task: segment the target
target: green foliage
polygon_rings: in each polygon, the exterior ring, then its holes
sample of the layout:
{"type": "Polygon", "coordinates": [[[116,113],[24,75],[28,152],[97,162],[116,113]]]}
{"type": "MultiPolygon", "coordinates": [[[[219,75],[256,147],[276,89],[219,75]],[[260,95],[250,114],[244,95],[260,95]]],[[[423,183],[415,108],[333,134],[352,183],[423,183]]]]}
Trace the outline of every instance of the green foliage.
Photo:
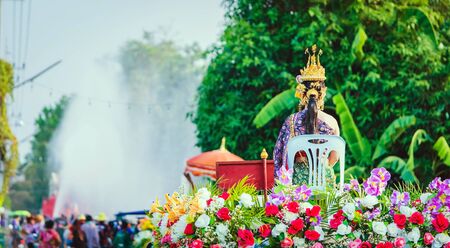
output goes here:
{"type": "Polygon", "coordinates": [[[13,67],[7,62],[0,59],[0,162],[3,168],[3,180],[0,195],[0,208],[4,204],[9,188],[9,183],[10,179],[14,174],[19,161],[18,146],[18,142],[9,125],[7,114],[7,108],[6,97],[11,94],[14,86],[13,77],[13,67]]]}
{"type": "Polygon", "coordinates": [[[368,164],[370,157],[371,153],[371,148],[369,143],[367,139],[361,135],[361,134],[353,119],[352,115],[347,105],[345,100],[341,94],[338,94],[332,98],[336,106],[336,112],[339,117],[341,125],[341,132],[344,137],[349,148],[352,154],[357,160],[359,162],[363,164],[368,164]]]}
{"type": "Polygon", "coordinates": [[[39,213],[43,200],[49,196],[49,180],[52,171],[56,171],[60,168],[50,167],[49,149],[50,143],[55,132],[62,120],[64,112],[68,104],[69,100],[67,97],[63,97],[60,101],[53,106],[45,107],[35,121],[36,131],[31,142],[31,152],[26,157],[25,167],[22,172],[26,180],[17,182],[11,186],[10,196],[12,200],[12,209],[27,209],[34,213],[39,213]]]}
{"type": "MultiPolygon", "coordinates": [[[[392,121],[402,116],[415,116],[417,128],[425,129],[432,137],[447,136],[450,125],[449,114],[445,101],[450,98],[449,79],[450,64],[448,60],[450,52],[450,3],[446,1],[343,1],[270,1],[228,0],[224,2],[227,9],[227,24],[219,43],[210,50],[211,61],[198,93],[198,105],[193,121],[197,126],[198,146],[205,150],[213,150],[222,136],[230,137],[229,148],[245,159],[256,159],[262,147],[272,149],[284,117],[295,111],[295,102],[287,111],[282,103],[277,115],[264,128],[256,129],[252,120],[274,96],[295,86],[294,77],[305,64],[304,49],[315,43],[324,51],[321,61],[327,71],[327,88],[338,90],[345,98],[355,124],[370,142],[360,139],[355,132],[350,150],[360,154],[368,149],[368,143],[375,143],[392,121]]],[[[408,131],[398,139],[399,145],[391,148],[394,154],[404,155],[412,133],[408,131]]],[[[268,112],[257,125],[261,125],[275,115],[269,107],[268,112]]],[[[325,109],[331,109],[332,103],[327,100],[325,109]]],[[[349,161],[355,160],[351,154],[349,161]]]]}
{"type": "Polygon", "coordinates": [[[443,162],[445,164],[448,166],[450,166],[450,149],[444,137],[442,135],[436,142],[433,146],[433,149],[437,152],[439,157],[443,162]]]}
{"type": "Polygon", "coordinates": [[[289,89],[277,95],[267,103],[259,113],[258,113],[253,122],[257,128],[260,128],[266,124],[272,119],[276,117],[279,113],[290,109],[294,105],[298,103],[298,99],[295,98],[295,89],[289,89]]]}
{"type": "Polygon", "coordinates": [[[372,158],[374,160],[387,153],[389,148],[395,140],[399,138],[401,134],[405,132],[409,127],[413,126],[416,122],[416,118],[413,116],[404,116],[398,118],[391,123],[385,130],[381,136],[375,148],[372,158]]]}

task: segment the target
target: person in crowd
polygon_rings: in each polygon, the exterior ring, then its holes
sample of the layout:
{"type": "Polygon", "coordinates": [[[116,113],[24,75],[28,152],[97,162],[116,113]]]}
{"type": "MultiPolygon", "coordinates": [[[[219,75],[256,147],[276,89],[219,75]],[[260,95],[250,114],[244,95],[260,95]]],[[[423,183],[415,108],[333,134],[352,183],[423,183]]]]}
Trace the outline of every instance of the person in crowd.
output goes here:
{"type": "Polygon", "coordinates": [[[67,228],[67,224],[64,218],[57,218],[56,220],[55,218],[56,226],[56,230],[61,238],[61,243],[60,248],[64,248],[65,243],[66,243],[64,235],[64,233],[67,228]]]}
{"type": "Polygon", "coordinates": [[[96,219],[98,223],[97,222],[98,231],[99,229],[100,246],[103,248],[108,248],[112,247],[112,231],[110,227],[106,222],[106,214],[104,213],[100,213],[97,217],[96,219]]]}
{"type": "Polygon", "coordinates": [[[54,224],[55,224],[53,220],[46,220],[44,226],[44,230],[41,231],[39,238],[39,248],[59,248],[61,244],[61,239],[59,235],[54,229],[54,224]]]}
{"type": "Polygon", "coordinates": [[[12,247],[17,247],[20,245],[22,238],[20,234],[21,232],[21,220],[19,216],[15,216],[12,220],[10,226],[11,243],[12,247]]]}
{"type": "Polygon", "coordinates": [[[26,246],[29,248],[34,248],[34,245],[38,238],[39,234],[39,229],[37,229],[33,216],[28,216],[30,217],[26,217],[26,221],[22,228],[22,234],[24,235],[26,246]]]}
{"type": "Polygon", "coordinates": [[[75,248],[86,248],[87,246],[87,240],[85,232],[83,231],[81,227],[82,225],[82,221],[76,219],[70,229],[70,234],[67,239],[71,241],[70,242],[66,242],[67,246],[75,248]]]}
{"type": "Polygon", "coordinates": [[[128,229],[129,226],[127,221],[123,219],[120,230],[118,231],[117,232],[114,238],[113,244],[115,248],[127,248],[132,247],[132,239],[128,229]]]}
{"type": "Polygon", "coordinates": [[[91,215],[86,215],[86,223],[84,223],[81,227],[81,228],[84,232],[86,236],[87,243],[87,247],[90,248],[99,248],[100,246],[99,232],[97,227],[93,220],[93,219],[91,215]]]}

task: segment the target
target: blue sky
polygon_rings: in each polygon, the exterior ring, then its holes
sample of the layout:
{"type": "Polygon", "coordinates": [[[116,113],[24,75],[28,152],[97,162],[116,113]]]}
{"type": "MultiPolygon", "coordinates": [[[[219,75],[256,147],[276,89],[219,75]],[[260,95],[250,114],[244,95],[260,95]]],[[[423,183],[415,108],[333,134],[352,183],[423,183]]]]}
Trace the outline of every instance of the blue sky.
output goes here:
{"type": "MultiPolygon", "coordinates": [[[[201,47],[206,48],[216,41],[223,29],[224,11],[220,0],[133,0],[129,1],[109,0],[9,0],[2,1],[1,12],[0,57],[10,60],[22,60],[27,64],[25,70],[19,70],[20,81],[28,78],[54,62],[61,59],[62,63],[30,84],[15,91],[14,98],[10,106],[10,120],[19,141],[34,133],[34,120],[43,107],[53,103],[65,94],[77,93],[86,97],[93,96],[101,96],[101,92],[93,92],[93,84],[99,80],[107,80],[118,76],[115,66],[105,66],[104,60],[113,61],[120,47],[128,40],[141,38],[144,31],[153,31],[172,39],[181,45],[197,42],[201,47]],[[27,20],[29,6],[31,6],[28,53],[25,60],[27,20]],[[23,120],[24,125],[14,125],[23,120]],[[19,28],[22,15],[22,29],[19,28]],[[19,30],[22,30],[22,36],[20,40],[19,30]]],[[[21,158],[29,151],[29,139],[20,144],[21,158]]]]}

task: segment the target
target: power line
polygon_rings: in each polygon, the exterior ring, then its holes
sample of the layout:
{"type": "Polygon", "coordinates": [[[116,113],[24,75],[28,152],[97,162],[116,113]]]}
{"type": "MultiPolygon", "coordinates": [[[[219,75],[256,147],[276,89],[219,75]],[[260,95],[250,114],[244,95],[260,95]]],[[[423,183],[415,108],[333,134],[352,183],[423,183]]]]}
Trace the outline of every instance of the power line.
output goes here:
{"type": "Polygon", "coordinates": [[[32,82],[37,78],[53,68],[58,65],[63,61],[61,60],[59,60],[44,69],[35,75],[28,79],[14,86],[14,89],[16,89],[25,85],[32,82]]]}

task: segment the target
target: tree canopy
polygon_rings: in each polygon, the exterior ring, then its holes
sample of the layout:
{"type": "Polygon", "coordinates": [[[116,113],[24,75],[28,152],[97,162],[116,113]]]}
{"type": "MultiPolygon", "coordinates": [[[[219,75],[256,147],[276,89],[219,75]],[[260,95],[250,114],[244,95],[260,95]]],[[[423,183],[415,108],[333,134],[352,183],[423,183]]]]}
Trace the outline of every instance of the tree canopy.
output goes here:
{"type": "MultiPolygon", "coordinates": [[[[450,120],[448,105],[450,97],[449,77],[450,3],[443,1],[358,1],[354,0],[338,1],[269,1],[229,0],[224,2],[226,9],[226,26],[219,43],[210,49],[211,61],[198,92],[198,106],[193,121],[197,126],[198,145],[204,150],[214,149],[219,139],[224,136],[228,137],[230,150],[247,159],[256,159],[263,147],[272,150],[282,121],[296,108],[288,108],[262,128],[255,127],[253,120],[262,107],[276,95],[295,86],[295,77],[306,63],[304,49],[315,44],[324,51],[321,61],[326,70],[328,92],[329,98],[339,92],[344,97],[358,127],[374,146],[387,127],[400,116],[416,116],[415,128],[407,131],[400,139],[396,152],[406,156],[405,148],[410,142],[415,129],[424,129],[434,140],[443,135],[448,139],[450,120]]],[[[325,111],[336,116],[335,104],[327,99],[325,111]]],[[[350,164],[354,162],[350,156],[350,164]]]]}

